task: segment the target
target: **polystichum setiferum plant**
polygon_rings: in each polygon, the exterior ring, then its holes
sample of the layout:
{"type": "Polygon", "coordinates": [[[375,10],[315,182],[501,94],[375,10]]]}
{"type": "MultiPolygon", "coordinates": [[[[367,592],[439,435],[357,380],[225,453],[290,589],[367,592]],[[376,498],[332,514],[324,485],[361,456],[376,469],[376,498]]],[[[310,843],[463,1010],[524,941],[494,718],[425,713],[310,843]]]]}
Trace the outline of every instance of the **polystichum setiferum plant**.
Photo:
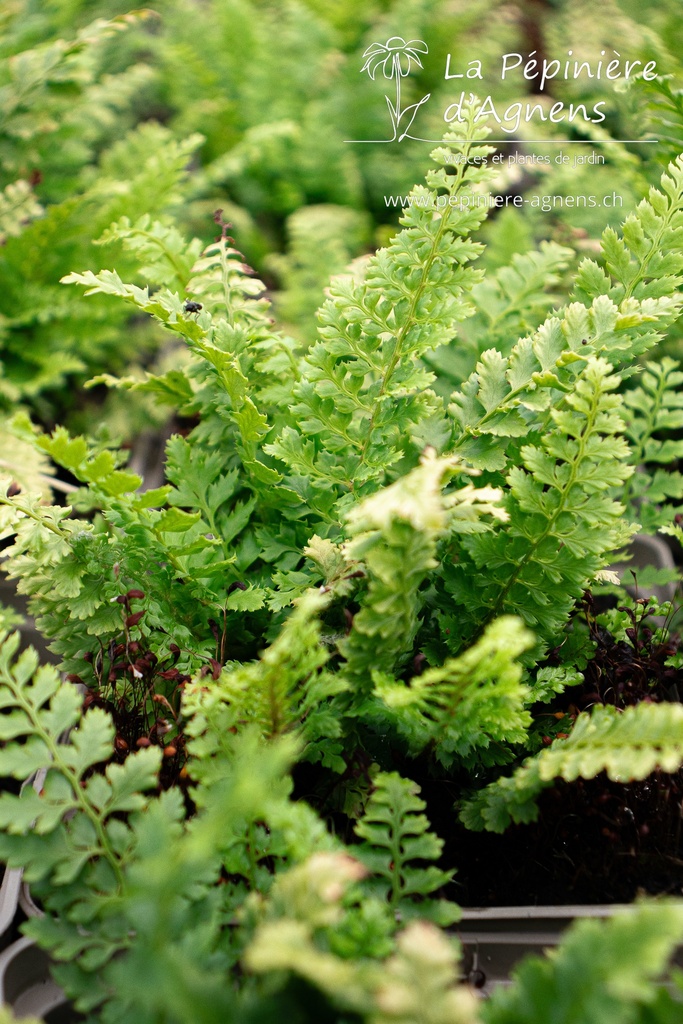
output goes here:
{"type": "MultiPolygon", "coordinates": [[[[642,392],[624,401],[621,385],[678,314],[683,218],[683,161],[675,164],[618,233],[606,231],[601,262],[583,260],[568,301],[511,347],[483,351],[471,376],[445,400],[424,356],[455,339],[460,322],[475,312],[480,245],[470,238],[486,208],[472,201],[491,175],[476,159],[490,153],[474,105],[460,129],[447,137],[396,238],[355,272],[333,281],[319,316],[320,340],[305,352],[275,330],[258,283],[217,215],[220,235],[195,262],[184,292],[173,269],[195,259],[197,247],[163,225],[119,220],[108,233],[147,265],[163,239],[164,257],[153,265],[157,290],[124,281],[116,271],[72,273],[64,282],[112,296],[153,317],[189,354],[167,373],[107,382],[153,394],[195,425],[167,443],[166,485],[144,492],[119,453],[59,429],[33,443],[80,483],[80,514],[7,483],[1,502],[4,536],[14,536],[5,561],[64,666],[91,690],[90,708],[82,715],[77,693],[28,659],[4,666],[7,746],[0,757],[12,777],[52,765],[43,795],[6,796],[0,852],[27,867],[51,913],[30,929],[65,964],[60,976],[86,1007],[103,1001],[114,1021],[162,963],[187,1000],[173,1007],[165,982],[138,1003],[138,1019],[198,1020],[232,1019],[225,979],[240,960],[255,975],[279,969],[349,1013],[361,1014],[370,990],[375,1022],[390,1010],[363,958],[390,958],[391,971],[409,976],[412,932],[396,940],[397,915],[453,916],[439,893],[456,865],[423,866],[441,854],[408,774],[426,764],[455,796],[492,779],[465,807],[469,824],[494,828],[533,816],[535,795],[549,780],[607,772],[623,781],[681,765],[680,704],[640,705],[620,715],[605,708],[577,715],[573,730],[501,780],[499,768],[529,753],[535,703],[581,678],[576,660],[536,669],[548,651],[561,650],[572,608],[637,527],[630,483],[641,448],[662,456],[657,435],[676,404],[667,397],[673,366],[643,379],[642,392]],[[166,723],[177,730],[181,719],[189,793],[177,785],[156,796],[166,723]],[[344,858],[342,837],[359,845],[358,862],[334,861],[350,888],[328,882],[329,861],[306,861],[316,851],[344,858]],[[128,713],[127,750],[112,751],[128,713]],[[643,424],[626,410],[651,408],[643,424]],[[73,737],[60,749],[55,740],[70,726],[73,737]],[[332,835],[317,810],[340,826],[332,835]],[[136,921],[143,898],[153,909],[136,921]]],[[[444,1006],[451,1006],[452,956],[434,939],[444,1006]]],[[[277,997],[296,1006],[301,990],[285,981],[277,997]]],[[[523,317],[543,315],[533,295],[523,317]]],[[[248,982],[244,998],[270,998],[248,982]]],[[[659,493],[676,495],[676,475],[659,493]]]]}

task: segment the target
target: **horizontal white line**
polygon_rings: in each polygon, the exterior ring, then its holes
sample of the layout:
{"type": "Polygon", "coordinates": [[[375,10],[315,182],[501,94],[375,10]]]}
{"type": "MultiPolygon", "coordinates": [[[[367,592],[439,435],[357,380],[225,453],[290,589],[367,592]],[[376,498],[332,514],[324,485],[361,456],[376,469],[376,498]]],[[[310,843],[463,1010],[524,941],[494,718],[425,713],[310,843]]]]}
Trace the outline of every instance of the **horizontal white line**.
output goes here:
{"type": "MultiPolygon", "coordinates": [[[[452,141],[421,139],[411,139],[411,141],[419,141],[431,144],[456,145],[466,144],[475,146],[506,143],[504,144],[527,145],[558,144],[565,145],[570,144],[579,144],[591,146],[614,143],[627,144],[656,144],[659,140],[655,139],[649,140],[626,140],[612,139],[595,141],[587,140],[568,140],[546,139],[537,140],[517,139],[505,139],[461,140],[452,141]]],[[[398,140],[344,140],[345,143],[387,144],[398,140]]]]}

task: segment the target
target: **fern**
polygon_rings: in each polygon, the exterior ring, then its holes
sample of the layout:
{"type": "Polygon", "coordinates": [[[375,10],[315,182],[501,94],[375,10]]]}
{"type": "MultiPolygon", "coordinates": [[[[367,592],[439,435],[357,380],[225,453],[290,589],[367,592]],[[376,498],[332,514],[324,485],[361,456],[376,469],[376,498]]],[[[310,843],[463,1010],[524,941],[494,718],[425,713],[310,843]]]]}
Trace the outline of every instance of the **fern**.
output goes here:
{"type": "Polygon", "coordinates": [[[531,692],[521,681],[523,671],[517,660],[520,654],[534,644],[534,636],[512,617],[502,617],[489,625],[480,639],[458,658],[447,659],[443,665],[427,669],[411,680],[409,687],[375,671],[375,695],[392,710],[395,726],[408,742],[410,753],[415,755],[428,746],[440,762],[450,769],[454,763],[465,764],[471,768],[481,758],[485,764],[495,763],[497,758],[506,759],[506,744],[524,743],[532,719],[525,707],[531,692]]]}
{"type": "Polygon", "coordinates": [[[633,474],[625,489],[623,501],[630,507],[631,515],[641,523],[644,533],[654,533],[661,526],[670,521],[682,508],[674,502],[683,500],[683,476],[680,472],[665,468],[675,464],[683,455],[683,442],[665,436],[670,432],[677,431],[683,426],[683,397],[677,389],[683,382],[683,375],[674,361],[666,357],[659,363],[647,363],[638,386],[626,392],[624,399],[629,418],[625,432],[632,445],[632,463],[641,470],[633,474]]]}
{"type": "Polygon", "coordinates": [[[275,310],[285,323],[296,325],[299,332],[310,333],[314,336],[315,315],[323,289],[332,276],[343,272],[351,258],[358,255],[368,237],[368,215],[341,205],[321,204],[301,207],[287,219],[288,248],[285,254],[270,254],[266,267],[277,275],[280,287],[275,297],[275,310]]]}
{"type": "MultiPolygon", "coordinates": [[[[286,463],[294,475],[307,478],[311,491],[332,491],[344,507],[376,487],[409,446],[411,435],[420,421],[439,412],[439,403],[428,387],[432,379],[416,359],[449,338],[457,322],[473,310],[467,294],[480,276],[466,265],[478,255],[481,248],[467,237],[485,216],[482,208],[458,209],[458,200],[491,174],[463,159],[452,176],[441,169],[428,174],[428,189],[418,187],[412,195],[415,201],[403,218],[404,229],[387,249],[370,258],[361,284],[348,277],[332,283],[329,298],[320,311],[320,340],[305,356],[292,410],[298,424],[287,426],[266,450],[286,463]]],[[[448,135],[446,141],[462,143],[464,158],[487,155],[489,149],[478,144],[488,131],[476,125],[477,107],[471,108],[461,134],[448,135]]],[[[442,147],[431,155],[443,165],[450,159],[450,152],[442,147]]]]}
{"type": "Polygon", "coordinates": [[[175,226],[152,220],[149,214],[145,214],[132,225],[127,216],[111,224],[95,244],[103,245],[118,242],[134,254],[139,266],[139,273],[152,284],[174,284],[180,292],[185,290],[191,275],[193,266],[199,255],[199,241],[195,239],[188,247],[183,237],[175,226]]]}
{"type": "Polygon", "coordinates": [[[579,715],[567,739],[558,740],[535,756],[526,760],[511,776],[492,783],[465,804],[460,817],[469,828],[502,832],[512,822],[525,822],[537,820],[536,798],[540,792],[557,778],[573,781],[578,778],[592,778],[604,770],[611,780],[625,783],[645,778],[655,770],[675,773],[683,763],[683,708],[677,704],[642,704],[627,707],[622,713],[609,705],[597,707],[592,712],[579,715]]]}
{"type": "Polygon", "coordinates": [[[258,662],[227,667],[208,693],[203,685],[188,689],[185,698],[185,707],[189,713],[199,713],[212,727],[212,735],[219,736],[233,726],[254,725],[265,740],[271,740],[291,731],[299,733],[305,745],[302,755],[306,760],[321,760],[332,767],[345,768],[339,756],[340,745],[335,742],[341,734],[341,723],[329,705],[329,698],[345,690],[348,684],[342,678],[324,669],[330,654],[320,642],[320,625],[314,615],[325,607],[326,599],[309,591],[290,615],[275,641],[263,652],[258,662]]]}
{"type": "Polygon", "coordinates": [[[420,916],[444,925],[459,919],[459,908],[446,901],[420,900],[419,904],[414,901],[415,896],[428,896],[449,882],[454,872],[445,872],[432,865],[425,867],[418,866],[414,861],[435,861],[440,855],[444,843],[428,831],[429,822],[422,812],[426,805],[418,796],[421,787],[395,773],[381,773],[374,778],[374,789],[361,819],[356,826],[355,832],[363,841],[356,854],[371,874],[370,891],[388,901],[391,910],[405,919],[411,916],[420,916]]]}
{"type": "Polygon", "coordinates": [[[674,1021],[680,1012],[680,1003],[657,984],[683,934],[683,918],[680,905],[664,904],[638,906],[627,912],[617,913],[611,921],[584,920],[572,927],[564,938],[561,945],[546,958],[531,957],[515,970],[510,987],[499,987],[482,1007],[482,1024],[544,1024],[549,1020],[561,1024],[598,1020],[611,1024],[641,1024],[674,1021]],[[661,1018],[657,1011],[658,1004],[665,1012],[661,1018]]]}
{"type": "MultiPolygon", "coordinates": [[[[623,423],[619,415],[621,399],[613,393],[620,381],[604,358],[587,360],[572,392],[564,395],[564,408],[550,408],[545,432],[520,449],[520,465],[512,466],[506,478],[509,489],[506,509],[510,520],[494,532],[468,538],[463,543],[467,557],[456,564],[444,564],[444,586],[462,611],[444,616],[443,622],[449,632],[448,644],[452,649],[486,622],[507,611],[518,611],[528,625],[533,627],[541,640],[550,641],[566,620],[572,606],[595,573],[609,561],[609,554],[631,535],[622,520],[623,506],[612,499],[610,489],[621,485],[634,470],[627,463],[629,448],[621,435],[623,423]]],[[[491,352],[482,381],[496,403],[496,385],[501,390],[507,386],[502,358],[491,352]]]]}
{"type": "Polygon", "coordinates": [[[607,271],[588,259],[581,263],[576,279],[575,302],[548,319],[532,336],[516,343],[507,359],[492,350],[483,354],[477,370],[454,396],[450,411],[457,423],[453,447],[483,468],[500,471],[506,465],[506,453],[515,440],[543,423],[544,412],[562,400],[562,394],[574,389],[577,375],[583,373],[585,360],[593,356],[608,359],[615,369],[630,367],[634,359],[660,340],[662,330],[676,318],[681,305],[676,291],[682,280],[683,259],[676,244],[683,221],[683,162],[677,161],[662,178],[662,191],[651,189],[649,201],[643,201],[624,226],[624,238],[607,228],[603,235],[602,248],[607,271]],[[661,255],[661,246],[668,246],[666,258],[661,255]]]}
{"type": "Polygon", "coordinates": [[[543,242],[537,251],[514,255],[509,266],[503,267],[473,286],[471,295],[475,306],[474,314],[460,327],[458,339],[423,357],[427,363],[437,371],[440,379],[436,385],[441,392],[449,384],[448,394],[470,376],[483,352],[493,347],[507,356],[514,340],[537,328],[539,319],[558,299],[555,289],[560,280],[560,272],[564,270],[573,256],[572,250],[552,242],[543,242]]]}
{"type": "Polygon", "coordinates": [[[393,672],[405,663],[420,624],[419,616],[424,600],[421,589],[429,570],[434,568],[438,539],[448,533],[466,533],[488,529],[480,517],[489,513],[500,516],[504,514],[492,504],[499,494],[491,489],[460,488],[444,499],[441,495],[441,482],[446,474],[459,471],[458,465],[427,452],[419,468],[360,504],[348,514],[350,541],[346,546],[347,555],[364,563],[369,577],[368,589],[354,618],[351,633],[337,645],[346,662],[344,672],[362,690],[369,691],[372,671],[393,672]]]}
{"type": "MultiPolygon", "coordinates": [[[[312,811],[290,804],[288,771],[295,749],[291,739],[265,747],[249,729],[240,737],[220,735],[217,751],[222,767],[208,773],[197,766],[197,815],[188,823],[180,789],[156,795],[161,751],[151,747],[128,756],[123,764],[108,764],[104,772],[92,770],[111,759],[115,729],[109,715],[96,707],[82,714],[82,696],[51,667],[37,669],[37,657],[31,650],[15,658],[19,638],[3,636],[0,647],[0,702],[3,706],[0,769],[6,778],[25,778],[30,771],[48,770],[41,792],[26,786],[19,795],[6,791],[0,798],[0,852],[6,863],[23,867],[47,913],[25,928],[58,960],[57,977],[82,1010],[91,1010],[107,999],[106,1017],[124,1014],[135,1005],[136,1020],[151,1024],[163,1005],[170,1020],[183,1021],[195,999],[194,1019],[225,1020],[233,998],[225,977],[241,951],[240,944],[216,946],[226,916],[244,901],[246,892],[239,876],[250,835],[258,842],[257,823],[265,823],[268,836],[266,854],[287,865],[334,844],[312,811]],[[163,993],[148,984],[151,965],[176,961],[186,965],[173,975],[175,984],[163,993]],[[220,870],[235,870],[235,879],[227,889],[215,886],[220,870]],[[148,912],[140,915],[141,901],[151,900],[148,912]],[[166,1003],[175,988],[175,1004],[166,1003]],[[157,900],[164,890],[174,896],[157,900]]],[[[268,888],[255,850],[251,851],[258,870],[248,881],[268,888]]]]}
{"type": "Polygon", "coordinates": [[[602,250],[605,266],[604,271],[592,260],[584,260],[579,268],[576,286],[577,297],[594,299],[598,294],[606,294],[625,312],[638,309],[633,300],[641,303],[668,297],[678,288],[682,280],[683,262],[678,243],[683,222],[683,157],[679,156],[669,165],[661,180],[661,190],[651,187],[647,198],[642,200],[635,211],[625,219],[620,237],[611,227],[606,228],[602,237],[602,250]]]}
{"type": "MultiPolygon", "coordinates": [[[[475,1024],[477,1003],[473,994],[457,982],[457,949],[433,926],[424,922],[411,922],[398,935],[394,952],[383,961],[340,956],[334,948],[335,937],[353,922],[358,927],[360,921],[350,900],[350,888],[362,875],[361,865],[347,856],[317,855],[301,866],[279,877],[273,888],[268,916],[259,925],[243,959],[247,969],[259,975],[292,973],[324,993],[336,1011],[359,1013],[372,1024],[475,1024]],[[341,899],[348,892],[344,907],[341,899]]],[[[290,995],[281,983],[277,995],[277,1008],[288,1008],[290,995]]]]}

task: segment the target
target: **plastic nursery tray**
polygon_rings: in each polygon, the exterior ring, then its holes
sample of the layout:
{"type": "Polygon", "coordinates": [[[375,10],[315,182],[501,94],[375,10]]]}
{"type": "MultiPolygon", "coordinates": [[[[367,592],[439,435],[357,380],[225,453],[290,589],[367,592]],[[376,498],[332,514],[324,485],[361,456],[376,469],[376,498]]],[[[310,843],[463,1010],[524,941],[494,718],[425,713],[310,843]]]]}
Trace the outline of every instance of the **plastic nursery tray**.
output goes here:
{"type": "MultiPolygon", "coordinates": [[[[498,986],[511,984],[510,974],[520,961],[529,955],[542,955],[544,951],[558,945],[564,932],[572,922],[585,918],[608,918],[620,913],[631,913],[634,908],[627,904],[607,904],[603,905],[530,906],[478,908],[465,909],[455,930],[463,946],[463,971],[466,979],[486,994],[498,986]]],[[[683,968],[683,947],[678,947],[673,960],[674,964],[683,968]]]]}
{"type": "Polygon", "coordinates": [[[49,959],[46,953],[41,950],[28,937],[22,937],[4,950],[0,957],[0,1005],[11,1007],[16,1019],[31,1016],[41,1018],[48,1024],[69,1024],[82,1019],[72,1008],[59,987],[50,976],[49,959]]]}

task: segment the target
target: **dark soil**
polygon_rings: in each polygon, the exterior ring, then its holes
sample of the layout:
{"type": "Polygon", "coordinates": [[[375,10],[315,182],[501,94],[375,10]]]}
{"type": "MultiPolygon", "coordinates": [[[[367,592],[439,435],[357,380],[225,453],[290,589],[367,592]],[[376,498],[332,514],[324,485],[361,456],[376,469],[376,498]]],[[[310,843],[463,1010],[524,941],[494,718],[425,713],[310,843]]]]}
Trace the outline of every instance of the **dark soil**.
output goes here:
{"type": "MultiPolygon", "coordinates": [[[[540,796],[538,820],[532,824],[513,826],[502,835],[469,832],[459,825],[438,833],[447,838],[446,859],[459,868],[449,896],[464,906],[630,902],[640,894],[683,895],[683,770],[675,774],[655,773],[644,780],[626,785],[612,782],[604,775],[568,784],[560,781],[540,796]]],[[[683,670],[665,664],[682,647],[679,637],[657,640],[647,619],[647,602],[641,601],[634,612],[626,640],[616,641],[609,632],[596,626],[593,602],[588,594],[581,615],[598,647],[581,686],[568,689],[551,705],[537,708],[538,713],[561,712],[569,716],[602,702],[621,708],[641,702],[679,701],[683,693],[683,670]]],[[[440,819],[444,810],[434,808],[440,819]]]]}
{"type": "Polygon", "coordinates": [[[447,840],[446,860],[459,866],[448,897],[464,906],[581,904],[630,902],[642,893],[683,896],[683,854],[681,819],[683,792],[683,772],[672,775],[658,773],[641,782],[626,785],[610,782],[605,775],[568,784],[563,781],[544,793],[539,801],[539,819],[535,823],[510,827],[503,835],[469,832],[457,824],[447,840]]]}

